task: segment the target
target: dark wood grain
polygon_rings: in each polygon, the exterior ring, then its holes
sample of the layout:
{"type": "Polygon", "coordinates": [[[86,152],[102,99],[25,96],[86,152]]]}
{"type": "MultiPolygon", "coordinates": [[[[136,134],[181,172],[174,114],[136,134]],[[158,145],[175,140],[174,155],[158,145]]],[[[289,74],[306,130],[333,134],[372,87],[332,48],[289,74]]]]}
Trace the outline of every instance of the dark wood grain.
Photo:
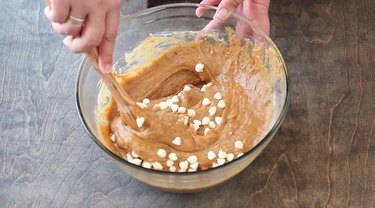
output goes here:
{"type": "MultiPolygon", "coordinates": [[[[287,117],[280,130],[267,148],[247,169],[224,185],[202,193],[183,195],[163,192],[136,181],[124,173],[97,148],[84,131],[75,108],[75,77],[81,57],[70,53],[61,43],[62,38],[53,33],[43,13],[44,5],[42,1],[14,0],[0,2],[0,44],[0,127],[0,207],[375,207],[375,20],[375,0],[326,1],[322,0],[273,0],[270,7],[271,35],[282,52],[288,65],[292,84],[292,100],[287,117]]],[[[147,6],[147,1],[123,1],[122,10],[125,14],[136,11],[147,6]]],[[[149,1],[148,5],[154,5],[170,1],[149,1]]]]}

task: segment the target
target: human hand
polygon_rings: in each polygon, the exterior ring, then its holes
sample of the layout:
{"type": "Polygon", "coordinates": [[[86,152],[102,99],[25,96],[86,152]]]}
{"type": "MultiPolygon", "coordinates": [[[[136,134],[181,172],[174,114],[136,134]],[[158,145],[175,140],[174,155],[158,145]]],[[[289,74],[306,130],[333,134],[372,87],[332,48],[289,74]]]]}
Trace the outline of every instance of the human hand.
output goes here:
{"type": "MultiPolygon", "coordinates": [[[[257,27],[269,35],[270,26],[268,14],[268,11],[270,0],[204,0],[199,3],[201,4],[212,5],[218,5],[218,9],[214,16],[214,20],[225,21],[234,11],[246,17],[252,21],[257,27]]],[[[202,16],[208,9],[202,7],[198,7],[196,11],[197,16],[202,16]]],[[[236,30],[249,30],[248,28],[238,25],[236,30]]],[[[241,33],[249,33],[249,31],[241,31],[241,33]]]]}
{"type": "Polygon", "coordinates": [[[44,10],[45,14],[52,23],[53,30],[60,34],[67,35],[63,42],[72,52],[78,53],[85,52],[97,47],[99,55],[99,66],[102,72],[107,73],[112,70],[112,57],[115,41],[117,35],[119,22],[120,8],[121,0],[50,0],[50,4],[44,10]]]}

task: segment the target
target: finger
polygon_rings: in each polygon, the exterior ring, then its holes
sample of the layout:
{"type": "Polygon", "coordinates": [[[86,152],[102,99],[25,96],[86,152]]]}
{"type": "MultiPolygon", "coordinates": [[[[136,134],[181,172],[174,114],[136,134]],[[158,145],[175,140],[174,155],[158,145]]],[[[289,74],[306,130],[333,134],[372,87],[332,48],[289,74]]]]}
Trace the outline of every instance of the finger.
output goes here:
{"type": "Polygon", "coordinates": [[[106,24],[105,32],[101,43],[99,46],[99,67],[103,73],[108,73],[112,71],[113,57],[113,53],[115,42],[117,36],[119,21],[120,10],[117,8],[114,10],[109,12],[106,16],[105,24],[106,24]]]}
{"type": "Polygon", "coordinates": [[[55,32],[64,35],[68,35],[75,36],[79,35],[82,28],[82,26],[74,25],[68,21],[64,23],[63,24],[52,22],[52,26],[55,32]]]}
{"type": "Polygon", "coordinates": [[[268,14],[268,10],[270,2],[270,0],[245,0],[243,3],[243,15],[252,21],[256,26],[258,28],[263,31],[267,34],[269,34],[270,26],[268,14]]]}
{"type": "MultiPolygon", "coordinates": [[[[199,3],[205,5],[209,5],[213,6],[217,5],[222,1],[220,0],[204,0],[199,3]]],[[[203,16],[205,12],[210,10],[209,8],[203,7],[198,7],[196,10],[196,16],[200,17],[203,16]]]]}
{"type": "Polygon", "coordinates": [[[270,31],[270,26],[269,17],[267,16],[263,16],[258,19],[254,21],[254,24],[260,29],[268,35],[269,35],[270,31]]]}
{"type": "Polygon", "coordinates": [[[218,9],[214,16],[214,19],[219,19],[217,20],[225,21],[233,12],[244,0],[224,0],[219,4],[218,9]]]}
{"type": "Polygon", "coordinates": [[[68,36],[68,37],[64,39],[64,44],[73,52],[79,53],[80,52],[85,52],[96,47],[101,43],[105,28],[105,24],[104,23],[105,19],[105,15],[102,13],[95,13],[93,14],[89,14],[81,35],[82,36],[74,37],[68,36]]]}
{"type": "Polygon", "coordinates": [[[249,37],[252,33],[253,35],[253,31],[249,24],[246,23],[241,21],[238,21],[236,27],[236,32],[239,36],[241,39],[249,37]]]}
{"type": "Polygon", "coordinates": [[[219,30],[223,28],[224,24],[222,21],[215,20],[211,20],[202,30],[208,32],[213,32],[217,30],[219,30]]]}
{"type": "MultiPolygon", "coordinates": [[[[69,19],[65,22],[61,24],[62,23],[52,23],[52,26],[55,31],[56,32],[60,34],[67,35],[75,36],[79,35],[83,27],[83,22],[82,24],[78,24],[73,22],[68,18],[69,19]]],[[[79,5],[74,5],[74,8],[71,9],[70,16],[83,20],[86,19],[87,13],[85,10],[80,9],[79,5]]]]}
{"type": "MultiPolygon", "coordinates": [[[[239,37],[242,41],[243,39],[249,37],[252,33],[253,35],[253,31],[250,25],[247,23],[241,20],[237,20],[236,28],[236,32],[239,36],[239,37]]],[[[250,18],[247,16],[249,16],[244,9],[245,8],[249,8],[249,1],[245,0],[236,10],[236,12],[243,15],[248,18],[250,18]]]]}
{"type": "Polygon", "coordinates": [[[51,1],[50,2],[50,6],[47,6],[44,11],[45,13],[45,14],[50,21],[59,23],[63,23],[66,21],[69,14],[70,8],[69,2],[65,0],[53,0],[51,1]]]}
{"type": "Polygon", "coordinates": [[[270,1],[271,0],[251,0],[252,4],[253,17],[250,18],[253,19],[254,23],[258,28],[262,30],[267,34],[269,34],[270,30],[270,24],[269,19],[268,12],[270,1]]]}
{"type": "Polygon", "coordinates": [[[198,33],[195,38],[195,40],[200,40],[206,38],[207,34],[204,32],[209,32],[207,33],[214,32],[223,28],[224,24],[224,22],[213,19],[202,29],[203,32],[198,33]]]}

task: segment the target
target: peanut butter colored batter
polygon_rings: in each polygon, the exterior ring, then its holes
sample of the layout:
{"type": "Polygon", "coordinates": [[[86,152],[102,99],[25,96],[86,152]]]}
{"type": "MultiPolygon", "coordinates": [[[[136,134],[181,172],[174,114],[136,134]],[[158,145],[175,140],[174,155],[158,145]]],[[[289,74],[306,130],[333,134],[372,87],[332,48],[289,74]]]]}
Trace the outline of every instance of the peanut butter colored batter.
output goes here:
{"type": "MultiPolygon", "coordinates": [[[[101,123],[99,127],[104,142],[114,153],[135,164],[148,168],[162,171],[183,172],[202,170],[218,166],[237,158],[250,149],[264,137],[268,130],[270,118],[273,110],[272,99],[272,87],[267,77],[264,65],[258,56],[259,48],[255,47],[250,52],[248,47],[243,47],[232,37],[229,44],[217,44],[213,45],[203,40],[190,42],[174,46],[155,59],[148,65],[117,77],[126,91],[138,104],[141,108],[133,107],[133,113],[137,116],[138,129],[131,129],[122,121],[114,100],[110,99],[103,112],[102,118],[107,121],[101,123]]],[[[150,38],[151,43],[158,40],[150,38]]]]}

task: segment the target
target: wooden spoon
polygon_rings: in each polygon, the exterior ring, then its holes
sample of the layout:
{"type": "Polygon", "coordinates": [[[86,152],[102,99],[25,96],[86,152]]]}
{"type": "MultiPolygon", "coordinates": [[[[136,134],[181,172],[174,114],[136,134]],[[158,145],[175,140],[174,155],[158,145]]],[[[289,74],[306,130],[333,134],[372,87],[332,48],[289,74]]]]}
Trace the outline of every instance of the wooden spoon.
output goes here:
{"type": "Polygon", "coordinates": [[[136,107],[135,103],[132,99],[121,86],[116,79],[114,73],[102,73],[99,67],[98,60],[98,50],[95,48],[85,53],[87,58],[93,66],[98,75],[101,77],[105,85],[109,90],[113,96],[116,102],[122,116],[125,122],[133,128],[136,128],[136,121],[134,117],[131,112],[130,106],[132,106],[136,107]]]}

